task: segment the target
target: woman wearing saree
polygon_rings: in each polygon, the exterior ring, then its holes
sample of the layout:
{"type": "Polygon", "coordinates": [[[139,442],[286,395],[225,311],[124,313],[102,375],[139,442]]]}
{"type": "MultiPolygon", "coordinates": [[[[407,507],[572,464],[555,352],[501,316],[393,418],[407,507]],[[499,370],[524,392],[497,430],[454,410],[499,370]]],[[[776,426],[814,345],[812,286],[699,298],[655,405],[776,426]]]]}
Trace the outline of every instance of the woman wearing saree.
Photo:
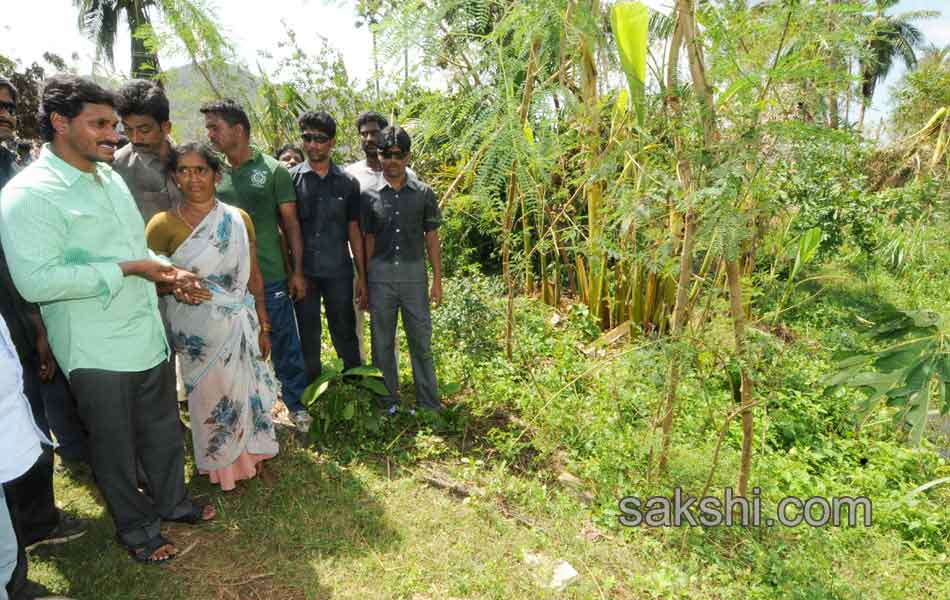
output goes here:
{"type": "Polygon", "coordinates": [[[220,179],[220,161],[206,144],[190,143],[177,146],[170,154],[168,167],[184,197],[180,206],[153,216],[146,228],[147,243],[154,252],[168,256],[174,265],[197,274],[207,292],[204,298],[163,296],[163,307],[171,335],[170,343],[181,358],[182,382],[187,394],[196,463],[200,471],[224,491],[234,490],[236,482],[259,474],[264,461],[278,454],[278,444],[269,411],[277,397],[277,383],[270,366],[264,362],[270,351],[269,330],[262,279],[257,262],[253,226],[247,213],[215,199],[215,185],[220,179]]]}

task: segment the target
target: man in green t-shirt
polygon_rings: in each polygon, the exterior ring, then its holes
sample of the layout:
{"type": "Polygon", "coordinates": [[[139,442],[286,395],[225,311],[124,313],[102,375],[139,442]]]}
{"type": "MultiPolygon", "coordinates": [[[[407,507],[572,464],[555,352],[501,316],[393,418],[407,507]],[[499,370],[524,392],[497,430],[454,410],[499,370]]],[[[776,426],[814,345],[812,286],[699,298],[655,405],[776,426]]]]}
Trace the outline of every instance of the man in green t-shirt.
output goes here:
{"type": "Polygon", "coordinates": [[[217,199],[247,211],[253,221],[257,238],[257,255],[265,285],[267,313],[271,323],[261,323],[263,328],[271,327],[272,355],[276,374],[281,383],[283,401],[299,431],[308,432],[312,419],[299,399],[308,384],[293,304],[306,295],[306,282],[302,267],[303,246],[297,214],[296,195],[292,180],[286,168],[275,159],[250,145],[250,122],[242,106],[233,99],[205,103],[201,108],[209,140],[213,146],[227,157],[228,166],[217,189],[217,199]],[[279,228],[283,230],[293,256],[293,273],[286,274],[279,237],[279,228]]]}

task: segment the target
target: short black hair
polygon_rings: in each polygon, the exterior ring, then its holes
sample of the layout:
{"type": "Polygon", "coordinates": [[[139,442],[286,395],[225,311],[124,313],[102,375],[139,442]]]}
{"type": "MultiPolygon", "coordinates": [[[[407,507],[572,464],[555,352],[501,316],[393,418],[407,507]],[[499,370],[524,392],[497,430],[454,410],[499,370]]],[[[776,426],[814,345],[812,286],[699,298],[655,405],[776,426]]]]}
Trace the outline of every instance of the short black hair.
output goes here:
{"type": "Polygon", "coordinates": [[[402,127],[396,126],[388,126],[381,131],[380,138],[378,145],[378,149],[383,150],[396,145],[404,154],[410,152],[411,146],[411,139],[408,133],[402,127]]]}
{"type": "Polygon", "coordinates": [[[41,135],[45,141],[50,142],[54,139],[54,131],[51,121],[51,116],[55,112],[69,119],[74,118],[81,113],[85,104],[105,104],[115,108],[116,102],[115,94],[96,83],[91,79],[69,74],[57,74],[45,80],[38,117],[38,122],[41,135]]]}
{"type": "Polygon", "coordinates": [[[335,138],[336,132],[336,122],[330,114],[324,111],[315,112],[309,111],[302,114],[298,119],[298,124],[301,130],[308,129],[312,129],[323,132],[331,138],[335,138]]]}
{"type": "Polygon", "coordinates": [[[246,134],[250,137],[251,128],[250,122],[246,113],[241,104],[235,100],[230,98],[218,100],[205,102],[198,111],[202,114],[212,113],[217,115],[232,127],[239,124],[243,126],[246,134]]]}
{"type": "Polygon", "coordinates": [[[169,101],[163,89],[154,81],[142,79],[134,79],[123,85],[117,93],[117,111],[122,118],[131,115],[143,115],[152,117],[160,124],[167,122],[170,118],[169,101]]]}
{"type": "Polygon", "coordinates": [[[15,86],[8,78],[0,76],[0,88],[5,88],[9,90],[11,96],[14,103],[18,102],[18,98],[19,92],[15,86]]]}
{"type": "Polygon", "coordinates": [[[292,143],[286,143],[278,148],[273,157],[279,160],[282,155],[288,151],[293,151],[299,155],[301,162],[304,160],[304,154],[300,148],[292,143]]]}
{"type": "Polygon", "coordinates": [[[386,128],[389,124],[385,116],[380,113],[373,111],[366,111],[359,115],[357,122],[357,129],[358,131],[366,124],[370,122],[376,122],[381,130],[386,128]]]}
{"type": "Polygon", "coordinates": [[[176,170],[180,158],[187,154],[194,153],[199,155],[203,158],[214,173],[221,173],[221,161],[219,156],[211,146],[204,142],[196,142],[192,141],[174,146],[169,154],[165,167],[168,173],[172,173],[176,170]]]}

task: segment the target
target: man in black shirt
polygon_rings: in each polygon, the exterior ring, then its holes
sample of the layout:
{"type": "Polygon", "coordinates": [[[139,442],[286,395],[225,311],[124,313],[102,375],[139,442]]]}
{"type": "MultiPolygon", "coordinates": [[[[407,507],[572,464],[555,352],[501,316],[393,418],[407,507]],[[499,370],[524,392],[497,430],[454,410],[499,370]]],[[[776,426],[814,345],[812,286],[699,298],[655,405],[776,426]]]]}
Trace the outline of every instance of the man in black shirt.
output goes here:
{"type": "Polygon", "coordinates": [[[356,303],[365,303],[367,287],[364,266],[363,240],[359,225],[360,188],[356,179],[339,168],[330,157],[335,142],[336,122],[327,112],[306,112],[299,119],[302,143],[307,160],[290,170],[296,192],[298,213],[304,245],[303,259],[308,288],[306,296],[295,305],[308,378],[312,381],[321,374],[321,297],[326,308],[327,320],[333,345],[346,370],[358,366],[361,362],[354,307],[353,270],[355,264],[357,274],[356,303]]]}
{"type": "Polygon", "coordinates": [[[441,409],[431,347],[432,330],[429,301],[439,304],[442,299],[440,243],[438,233],[441,217],[433,189],[413,176],[406,175],[406,167],[410,159],[411,139],[402,128],[390,126],[382,131],[378,148],[385,182],[380,189],[365,190],[361,198],[361,221],[366,241],[366,247],[373,364],[382,371],[389,396],[383,399],[391,412],[395,412],[399,399],[398,371],[394,359],[394,351],[397,311],[401,312],[410,352],[417,405],[437,411],[441,409]],[[427,290],[426,253],[431,264],[433,277],[431,291],[427,290]]]}

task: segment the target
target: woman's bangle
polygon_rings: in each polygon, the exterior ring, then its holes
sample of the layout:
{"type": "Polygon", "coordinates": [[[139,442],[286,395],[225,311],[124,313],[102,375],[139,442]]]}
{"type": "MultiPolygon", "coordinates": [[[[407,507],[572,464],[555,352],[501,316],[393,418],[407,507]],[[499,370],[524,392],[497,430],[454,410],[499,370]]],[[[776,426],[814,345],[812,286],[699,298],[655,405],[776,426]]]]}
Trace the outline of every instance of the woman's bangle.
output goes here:
{"type": "Polygon", "coordinates": [[[271,324],[268,322],[264,322],[262,323],[261,324],[261,328],[262,332],[266,333],[270,333],[272,330],[271,324]]]}

